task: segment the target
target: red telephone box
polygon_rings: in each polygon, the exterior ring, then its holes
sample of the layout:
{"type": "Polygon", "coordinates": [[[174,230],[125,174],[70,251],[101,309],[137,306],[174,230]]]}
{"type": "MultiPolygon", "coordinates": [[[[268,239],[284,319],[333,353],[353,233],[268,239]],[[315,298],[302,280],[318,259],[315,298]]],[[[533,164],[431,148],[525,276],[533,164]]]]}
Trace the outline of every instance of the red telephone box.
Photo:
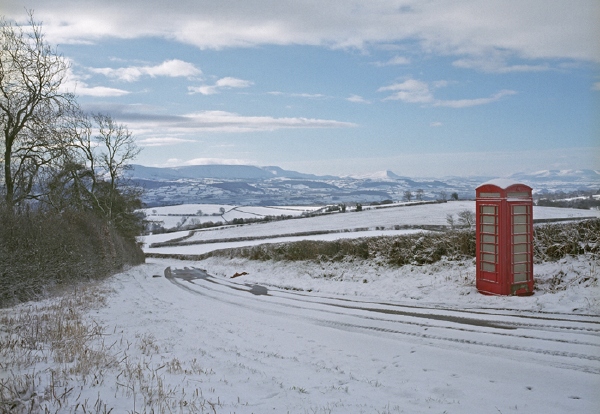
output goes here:
{"type": "Polygon", "coordinates": [[[532,188],[526,185],[507,179],[497,179],[485,183],[476,188],[476,287],[480,293],[498,295],[533,295],[533,211],[532,188]]]}

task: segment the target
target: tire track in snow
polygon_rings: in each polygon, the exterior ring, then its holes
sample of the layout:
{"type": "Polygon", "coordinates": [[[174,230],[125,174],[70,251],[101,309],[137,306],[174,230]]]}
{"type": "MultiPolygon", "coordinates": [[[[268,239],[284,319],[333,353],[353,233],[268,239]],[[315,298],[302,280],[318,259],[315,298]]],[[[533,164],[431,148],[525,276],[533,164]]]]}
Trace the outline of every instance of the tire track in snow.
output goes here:
{"type": "MultiPolygon", "coordinates": [[[[475,326],[513,330],[522,328],[551,331],[565,331],[596,333],[600,333],[600,328],[578,325],[583,324],[600,325],[600,320],[555,318],[531,316],[512,314],[491,313],[458,309],[394,304],[390,303],[372,302],[301,293],[284,290],[269,290],[263,286],[237,283],[213,277],[201,269],[192,268],[190,269],[176,269],[177,279],[182,279],[193,283],[193,280],[201,279],[214,284],[240,291],[245,291],[256,294],[257,290],[268,296],[273,295],[304,303],[312,303],[343,308],[384,314],[397,315],[446,321],[475,326]],[[572,324],[568,326],[525,322],[521,321],[495,320],[449,315],[455,313],[479,316],[486,316],[515,319],[533,319],[553,321],[572,324]],[[446,312],[446,314],[441,314],[417,312],[414,310],[420,310],[438,312],[446,312]],[[346,302],[352,305],[345,305],[336,302],[346,302]],[[326,300],[328,302],[319,302],[318,299],[326,300]]],[[[559,339],[551,338],[538,338],[540,339],[564,342],[559,339]]],[[[600,346],[594,343],[587,343],[591,345],[600,346]]],[[[511,335],[509,334],[497,333],[501,335],[511,335]]],[[[512,334],[511,336],[525,336],[512,334]]]]}
{"type": "MultiPolygon", "coordinates": [[[[292,317],[303,320],[311,320],[318,324],[344,330],[379,332],[416,338],[421,340],[434,341],[510,351],[522,352],[549,357],[571,360],[600,362],[600,354],[597,350],[600,344],[576,339],[572,335],[593,335],[600,330],[584,326],[570,326],[528,323],[503,320],[493,321],[477,318],[477,316],[496,316],[506,319],[523,318],[523,315],[492,314],[485,312],[470,312],[466,310],[459,310],[462,314],[474,315],[475,317],[458,317],[453,314],[458,310],[385,304],[397,308],[408,308],[409,310],[390,309],[373,307],[374,303],[361,301],[357,303],[352,300],[293,293],[279,290],[271,291],[262,286],[236,283],[215,278],[200,269],[190,268],[172,270],[167,268],[164,275],[170,282],[190,293],[204,296],[239,307],[279,316],[292,317]],[[572,347],[594,347],[596,352],[585,353],[509,344],[448,335],[441,335],[377,326],[373,325],[378,324],[400,324],[417,328],[436,329],[446,332],[469,333],[483,336],[490,335],[518,341],[541,341],[572,347]],[[513,332],[519,329],[552,331],[568,330],[569,338],[548,338],[513,332]],[[228,299],[224,295],[241,298],[238,292],[243,292],[274,297],[278,302],[253,302],[228,299]],[[356,318],[370,321],[374,323],[369,325],[331,320],[331,316],[356,318]],[[320,317],[292,314],[291,309],[318,313],[320,317]],[[377,318],[363,314],[367,312],[391,315],[394,319],[377,318]],[[332,307],[361,313],[341,312],[332,312],[326,307],[332,307]],[[434,314],[416,312],[415,308],[426,311],[439,312],[434,314]],[[231,293],[223,290],[223,288],[233,289],[231,293]],[[284,311],[275,310],[275,307],[284,308],[284,311]],[[440,322],[433,325],[431,321],[440,322]],[[206,283],[198,284],[198,280],[206,283]],[[372,306],[365,307],[367,303],[372,306]]],[[[600,375],[600,367],[595,367],[552,360],[551,365],[600,375]]],[[[599,322],[541,317],[537,319],[558,321],[573,324],[590,323],[595,324],[599,322]]]]}

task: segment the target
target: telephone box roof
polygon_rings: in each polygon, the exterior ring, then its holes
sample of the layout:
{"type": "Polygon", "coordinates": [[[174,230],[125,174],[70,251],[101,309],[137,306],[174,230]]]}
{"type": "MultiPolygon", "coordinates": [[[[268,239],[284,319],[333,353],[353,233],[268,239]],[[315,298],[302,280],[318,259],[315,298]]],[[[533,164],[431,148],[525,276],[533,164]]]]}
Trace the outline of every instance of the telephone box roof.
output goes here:
{"type": "Polygon", "coordinates": [[[510,187],[516,185],[526,185],[517,181],[511,179],[505,178],[497,178],[499,179],[494,179],[489,181],[482,184],[477,187],[478,188],[488,185],[492,185],[501,188],[501,189],[505,190],[510,187]]]}

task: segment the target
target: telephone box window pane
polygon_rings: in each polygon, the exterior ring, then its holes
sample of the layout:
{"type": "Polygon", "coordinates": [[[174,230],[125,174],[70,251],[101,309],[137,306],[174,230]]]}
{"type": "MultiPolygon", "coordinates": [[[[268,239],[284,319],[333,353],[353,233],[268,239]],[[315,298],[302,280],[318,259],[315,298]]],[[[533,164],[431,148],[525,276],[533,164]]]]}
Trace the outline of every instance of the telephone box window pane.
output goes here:
{"type": "Polygon", "coordinates": [[[522,243],[526,243],[528,242],[528,238],[527,235],[516,235],[514,236],[513,237],[513,243],[515,244],[522,243]]]}
{"type": "Polygon", "coordinates": [[[528,267],[527,263],[521,263],[517,264],[514,264],[513,268],[513,272],[516,273],[524,273],[527,271],[527,267],[528,267]]]}
{"type": "Polygon", "coordinates": [[[490,233],[495,234],[496,232],[496,227],[493,225],[482,225],[482,232],[485,233],[490,233]]]}
{"type": "Polygon", "coordinates": [[[496,224],[496,220],[497,221],[495,216],[489,216],[485,215],[483,216],[482,217],[482,222],[486,224],[496,224]]]}
{"type": "Polygon", "coordinates": [[[482,234],[481,237],[481,241],[484,243],[497,243],[496,238],[496,236],[492,235],[482,234]]]}
{"type": "Polygon", "coordinates": [[[485,214],[495,214],[496,212],[496,207],[494,206],[482,206],[482,213],[485,214]]]}
{"type": "Polygon", "coordinates": [[[528,253],[528,245],[526,244],[518,244],[513,246],[513,251],[515,254],[522,253],[528,253]]]}
{"type": "Polygon", "coordinates": [[[529,206],[521,205],[515,205],[517,206],[513,206],[513,214],[526,214],[528,211],[527,207],[529,206]]]}
{"type": "Polygon", "coordinates": [[[500,193],[494,192],[481,192],[483,193],[479,193],[479,197],[488,198],[498,198],[500,197],[500,193]]]}
{"type": "Polygon", "coordinates": [[[482,252],[491,253],[496,253],[496,245],[492,244],[482,244],[481,247],[482,252]]]}
{"type": "Polygon", "coordinates": [[[518,233],[527,233],[528,225],[516,224],[513,227],[513,233],[517,234],[518,233]]]}
{"type": "Polygon", "coordinates": [[[516,254],[513,256],[513,260],[515,263],[522,262],[527,262],[528,260],[528,255],[525,253],[519,253],[521,254],[516,254]]]}
{"type": "Polygon", "coordinates": [[[507,197],[521,198],[525,198],[530,197],[530,194],[527,192],[508,192],[507,195],[507,197]]]}
{"type": "Polygon", "coordinates": [[[525,273],[514,274],[514,282],[526,282],[527,280],[527,274],[525,273]]]}
{"type": "Polygon", "coordinates": [[[513,217],[513,223],[516,224],[527,224],[528,222],[528,216],[526,215],[518,215],[513,217]]]}
{"type": "Polygon", "coordinates": [[[496,270],[496,265],[491,263],[485,262],[480,262],[482,263],[482,267],[481,267],[483,271],[491,272],[495,272],[496,270]]]}
{"type": "Polygon", "coordinates": [[[482,260],[490,262],[496,263],[496,255],[494,254],[488,254],[484,253],[483,255],[482,253],[482,260]]]}

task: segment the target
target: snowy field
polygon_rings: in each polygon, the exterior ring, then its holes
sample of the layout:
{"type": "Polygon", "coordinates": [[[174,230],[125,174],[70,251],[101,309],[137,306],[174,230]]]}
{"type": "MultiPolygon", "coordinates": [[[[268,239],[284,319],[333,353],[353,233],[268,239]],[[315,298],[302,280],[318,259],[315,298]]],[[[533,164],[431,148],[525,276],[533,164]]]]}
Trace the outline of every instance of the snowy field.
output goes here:
{"type": "MultiPolygon", "coordinates": [[[[144,249],[147,253],[164,254],[197,255],[207,253],[215,250],[222,249],[242,247],[273,243],[288,243],[303,240],[330,241],[342,239],[384,236],[393,236],[423,232],[423,230],[411,229],[405,230],[382,230],[360,231],[332,233],[306,236],[298,236],[274,237],[266,239],[262,239],[241,241],[234,241],[218,243],[194,244],[177,246],[159,247],[151,248],[146,246],[144,249]]],[[[153,237],[151,242],[159,242],[158,240],[168,241],[171,238],[153,237]]],[[[180,233],[187,234],[187,232],[177,232],[180,233]]],[[[160,237],[165,235],[156,235],[160,237]]]]}
{"type": "Polygon", "coordinates": [[[167,229],[174,229],[181,225],[189,224],[193,219],[195,223],[218,222],[225,224],[235,219],[260,219],[269,216],[279,216],[283,215],[296,217],[306,213],[314,212],[323,208],[322,206],[276,206],[270,207],[248,206],[237,206],[222,204],[185,204],[181,205],[147,208],[142,210],[146,215],[146,220],[153,222],[157,222],[167,229]]]}
{"type": "MultiPolygon", "coordinates": [[[[94,413],[448,413],[464,414],[531,413],[536,414],[597,413],[600,406],[600,263],[593,257],[584,255],[535,265],[536,293],[528,297],[497,297],[480,295],[475,288],[475,263],[471,260],[392,268],[369,261],[315,262],[264,262],[216,257],[198,262],[156,258],[98,284],[57,298],[0,311],[0,389],[14,391],[16,407],[27,407],[21,412],[94,413]],[[65,308],[61,323],[79,313],[88,333],[76,337],[89,338],[80,353],[65,353],[57,340],[28,339],[46,319],[45,309],[65,308]],[[77,303],[56,304],[84,295],[77,303]]],[[[210,230],[197,240],[289,234],[305,231],[372,229],[309,236],[313,238],[356,237],[413,231],[388,229],[396,225],[446,225],[446,215],[475,207],[471,201],[377,210],[210,230]]],[[[171,247],[169,253],[198,253],[204,250],[275,241],[250,240],[171,247]]],[[[566,218],[595,215],[599,212],[535,207],[534,218],[566,218]]],[[[188,231],[146,237],[146,244],[188,235],[188,231]]],[[[279,241],[298,239],[287,235],[279,241]]]]}
{"type": "MultiPolygon", "coordinates": [[[[184,246],[150,248],[150,244],[168,241],[170,236],[174,239],[182,237],[182,232],[144,236],[143,240],[145,244],[144,250],[149,253],[172,254],[201,254],[211,250],[246,245],[253,245],[261,243],[256,241],[241,243],[235,239],[252,237],[263,239],[262,244],[270,241],[263,238],[277,238],[281,241],[290,241],[302,239],[323,240],[322,235],[295,237],[289,238],[298,233],[319,232],[338,232],[333,238],[350,238],[382,235],[383,231],[390,235],[399,234],[404,230],[393,230],[398,226],[447,226],[446,215],[453,215],[456,220],[458,213],[464,210],[475,211],[475,201],[457,201],[440,204],[434,204],[407,206],[368,210],[360,212],[337,213],[313,217],[237,226],[231,226],[195,231],[184,243],[198,242],[202,243],[220,240],[232,240],[226,243],[199,244],[184,246]]],[[[534,206],[533,219],[555,219],[585,217],[600,217],[600,211],[534,206]]]]}

